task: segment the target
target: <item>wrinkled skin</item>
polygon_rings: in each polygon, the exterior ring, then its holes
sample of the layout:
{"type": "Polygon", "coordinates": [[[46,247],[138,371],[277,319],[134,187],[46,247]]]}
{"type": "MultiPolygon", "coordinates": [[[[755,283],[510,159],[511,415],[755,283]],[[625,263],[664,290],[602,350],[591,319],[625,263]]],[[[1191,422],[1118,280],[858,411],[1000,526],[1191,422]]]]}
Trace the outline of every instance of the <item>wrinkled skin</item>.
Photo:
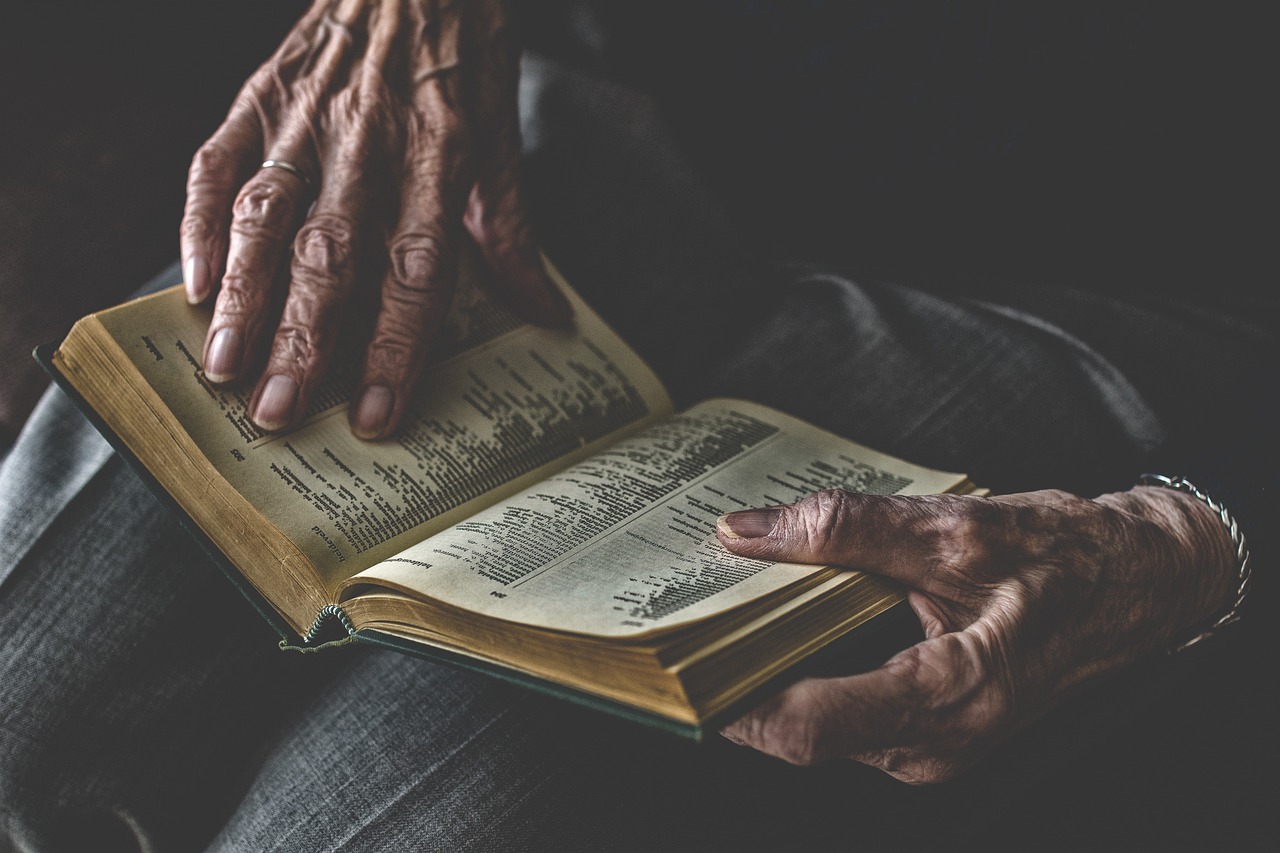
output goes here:
{"type": "Polygon", "coordinates": [[[848,677],[802,680],[723,729],[726,738],[801,765],[844,757],[873,765],[904,781],[919,784],[948,780],[983,756],[1004,737],[1031,722],[1071,692],[1148,654],[1171,647],[1180,632],[1225,608],[1233,596],[1235,554],[1224,525],[1207,505],[1171,489],[1140,487],[1090,500],[1054,490],[988,498],[969,496],[881,497],[829,490],[789,506],[733,513],[721,519],[718,535],[725,547],[744,556],[863,569],[903,582],[926,639],[894,656],[877,670],[848,677]]]}
{"type": "Polygon", "coordinates": [[[516,307],[545,325],[566,322],[571,311],[545,274],[519,192],[518,55],[504,5],[498,0],[317,0],[267,62],[246,82],[221,126],[193,157],[180,235],[189,300],[197,304],[216,294],[216,305],[204,352],[205,373],[215,382],[235,382],[266,362],[250,403],[251,418],[263,429],[281,430],[298,421],[328,365],[338,329],[362,289],[377,288],[380,304],[350,414],[352,430],[365,439],[383,438],[395,430],[453,295],[460,242],[471,238],[516,307]],[[296,166],[301,175],[285,168],[261,168],[269,158],[296,166]]]}
{"type": "MultiPolygon", "coordinates": [[[[458,248],[472,239],[508,295],[532,320],[565,323],[570,311],[543,271],[518,186],[517,53],[500,0],[317,0],[269,61],[246,83],[223,124],[193,158],[181,234],[182,256],[190,301],[217,300],[205,352],[205,371],[214,381],[235,382],[266,362],[251,402],[251,416],[264,429],[285,429],[299,418],[328,363],[338,325],[363,288],[380,304],[350,420],[356,434],[373,440],[393,433],[451,298],[458,248]],[[269,158],[294,164],[303,174],[260,165],[269,158]]],[[[719,539],[729,549],[748,556],[838,565],[880,573],[905,583],[927,638],[871,673],[798,683],[725,729],[726,737],[797,764],[845,757],[872,764],[909,783],[948,780],[1072,691],[1171,643],[1178,632],[1225,606],[1233,588],[1233,551],[1222,524],[1205,505],[1182,493],[1145,487],[1088,500],[1052,491],[997,497],[874,497],[827,491],[774,513],[736,514],[723,520],[719,539]]]]}

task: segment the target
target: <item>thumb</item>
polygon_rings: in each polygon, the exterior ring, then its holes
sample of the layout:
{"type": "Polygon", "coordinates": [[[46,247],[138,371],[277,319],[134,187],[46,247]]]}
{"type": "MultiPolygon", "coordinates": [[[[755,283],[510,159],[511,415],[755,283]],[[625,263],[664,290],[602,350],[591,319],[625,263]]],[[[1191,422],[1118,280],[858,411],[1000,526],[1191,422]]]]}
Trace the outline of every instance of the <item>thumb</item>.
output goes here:
{"type": "Polygon", "coordinates": [[[927,581],[938,563],[940,544],[955,527],[957,518],[966,515],[965,505],[946,495],[914,496],[868,495],[835,489],[813,494],[794,504],[739,511],[722,516],[717,523],[717,537],[728,550],[744,556],[777,561],[830,565],[873,572],[928,591],[927,581]]]}

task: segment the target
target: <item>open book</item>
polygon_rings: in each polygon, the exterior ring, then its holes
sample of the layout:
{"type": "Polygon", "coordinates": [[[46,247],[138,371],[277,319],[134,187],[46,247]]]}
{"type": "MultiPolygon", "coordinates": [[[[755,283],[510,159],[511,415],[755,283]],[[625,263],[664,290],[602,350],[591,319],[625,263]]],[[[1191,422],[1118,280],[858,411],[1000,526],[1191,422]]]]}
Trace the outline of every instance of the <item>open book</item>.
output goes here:
{"type": "Polygon", "coordinates": [[[803,658],[903,600],[898,586],[858,572],[742,558],[724,551],[713,534],[718,516],[733,510],[788,502],[832,486],[882,494],[973,491],[966,476],[907,464],[750,401],[714,398],[677,413],[656,375],[548,266],[576,310],[571,330],[549,330],[526,324],[496,302],[476,272],[463,274],[442,342],[427,370],[406,423],[392,439],[368,444],[350,434],[345,409],[361,358],[338,356],[304,423],[285,434],[264,434],[246,416],[251,383],[220,389],[205,379],[199,360],[211,310],[187,305],[180,286],[85,317],[42,360],[115,445],[136,465],[282,634],[282,647],[306,649],[341,642],[372,642],[487,670],[693,735],[803,658]],[[327,623],[342,627],[341,640],[325,640],[327,623]]]}

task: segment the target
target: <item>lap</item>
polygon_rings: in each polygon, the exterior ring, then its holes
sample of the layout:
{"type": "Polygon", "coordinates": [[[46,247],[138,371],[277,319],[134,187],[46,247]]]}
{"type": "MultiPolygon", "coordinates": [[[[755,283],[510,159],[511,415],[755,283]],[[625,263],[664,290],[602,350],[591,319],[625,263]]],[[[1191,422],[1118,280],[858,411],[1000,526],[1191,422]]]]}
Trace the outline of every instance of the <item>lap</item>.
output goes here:
{"type": "MultiPolygon", "coordinates": [[[[108,459],[22,556],[0,590],[0,622],[13,628],[0,638],[0,728],[5,742],[0,767],[0,806],[13,840],[34,849],[65,849],[96,842],[125,846],[132,837],[161,849],[192,849],[213,838],[212,849],[558,849],[692,849],[730,838],[781,843],[787,833],[832,831],[834,823],[817,821],[817,804],[834,797],[827,775],[800,773],[724,743],[700,746],[516,688],[486,677],[382,651],[348,648],[318,655],[284,655],[275,648],[274,636],[120,459],[108,459]],[[636,814],[665,816],[636,825],[636,814]]],[[[862,785],[888,787],[888,780],[856,766],[862,785]]]]}
{"type": "Polygon", "coordinates": [[[272,633],[119,458],[111,458],[98,470],[15,565],[0,591],[0,684],[0,731],[3,737],[0,808],[29,849],[79,849],[100,834],[111,840],[137,834],[159,847],[187,849],[213,832],[248,780],[247,773],[273,732],[273,721],[328,678],[338,661],[291,661],[276,651],[272,633]]]}
{"type": "MultiPolygon", "coordinates": [[[[39,842],[75,826],[145,833],[160,843],[186,848],[213,836],[223,849],[346,847],[614,849],[721,845],[751,848],[923,830],[910,816],[928,815],[938,833],[989,815],[1018,773],[997,773],[943,794],[914,792],[856,764],[797,770],[720,743],[697,748],[476,676],[383,652],[352,650],[300,657],[277,653],[271,633],[118,460],[106,461],[89,427],[59,403],[66,436],[49,442],[35,420],[6,461],[0,482],[22,482],[36,510],[5,515],[6,531],[20,531],[0,568],[0,619],[11,628],[0,642],[0,721],[5,738],[4,801],[12,825],[39,842]],[[89,448],[72,463],[57,461],[68,440],[89,448]]],[[[865,443],[928,464],[964,470],[998,488],[1094,483],[1159,439],[1161,427],[1143,395],[1097,349],[1066,330],[1010,308],[812,269],[758,264],[679,157],[642,99],[626,103],[605,92],[615,114],[587,99],[576,135],[533,154],[531,174],[553,258],[588,299],[655,365],[683,405],[712,394],[742,396],[772,404],[865,443]]]]}
{"type": "MultiPolygon", "coordinates": [[[[974,785],[942,802],[857,765],[799,770],[719,742],[696,747],[477,676],[388,653],[351,650],[301,657],[280,655],[270,632],[118,459],[110,459],[24,553],[0,594],[4,623],[22,626],[0,650],[6,719],[23,718],[4,775],[20,788],[26,833],[109,826],[180,846],[215,836],[214,849],[386,849],[387,844],[443,849],[508,849],[522,837],[548,849],[694,849],[731,841],[740,849],[832,840],[849,831],[848,799],[867,803],[857,821],[859,837],[900,837],[904,820],[927,813],[931,831],[944,832],[988,812],[972,794],[1001,785],[974,785]]],[[[1015,367],[995,356],[959,363],[976,338],[992,343],[986,317],[895,290],[881,292],[824,275],[791,281],[785,308],[699,367],[717,378],[705,387],[775,403],[876,445],[876,437],[957,457],[983,446],[993,453],[1017,431],[1007,411],[1002,427],[982,430],[991,415],[953,399],[966,388],[988,394],[994,385],[1011,391],[1044,364],[1015,367]],[[842,392],[832,395],[825,384],[788,381],[791,365],[811,363],[842,392]],[[936,328],[943,314],[951,320],[917,349],[899,326],[936,328]],[[880,367],[864,371],[856,362],[868,359],[880,367]]],[[[1124,435],[1124,419],[1113,413],[1094,432],[1071,436],[1083,446],[1124,435]]],[[[11,465],[47,457],[50,451],[32,435],[23,436],[11,465]]],[[[1029,415],[1056,398],[1051,383],[1020,401],[1029,415]]],[[[46,475],[40,492],[65,481],[46,475]]],[[[57,413],[70,422],[78,417],[63,404],[57,413]]],[[[92,444],[83,421],[73,433],[92,444]]]]}

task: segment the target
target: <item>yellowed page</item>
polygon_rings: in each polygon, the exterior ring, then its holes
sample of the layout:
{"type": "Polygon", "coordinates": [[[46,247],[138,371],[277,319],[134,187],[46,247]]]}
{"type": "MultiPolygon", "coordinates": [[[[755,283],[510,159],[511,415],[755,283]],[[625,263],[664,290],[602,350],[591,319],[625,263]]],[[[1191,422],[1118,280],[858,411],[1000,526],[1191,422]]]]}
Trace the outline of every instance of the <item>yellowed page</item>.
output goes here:
{"type": "Polygon", "coordinates": [[[428,536],[670,412],[671,404],[655,375],[551,269],[576,311],[572,329],[555,331],[523,323],[489,296],[489,288],[464,275],[447,324],[446,339],[419,386],[415,404],[396,438],[367,444],[351,435],[345,411],[360,358],[338,358],[303,425],[285,434],[264,435],[248,421],[246,405],[251,385],[224,391],[206,381],[199,361],[211,311],[188,306],[179,287],[97,315],[104,326],[221,475],[313,562],[332,593],[341,579],[428,536]]]}
{"type": "Polygon", "coordinates": [[[613,446],[361,573],[351,583],[374,582],[503,619],[554,629],[603,636],[630,636],[672,628],[740,605],[792,583],[817,567],[748,559],[727,553],[713,536],[717,516],[737,509],[789,503],[809,493],[836,486],[869,493],[923,494],[947,491],[966,481],[965,475],[927,469],[881,454],[773,410],[740,400],[709,400],[613,446]]]}

